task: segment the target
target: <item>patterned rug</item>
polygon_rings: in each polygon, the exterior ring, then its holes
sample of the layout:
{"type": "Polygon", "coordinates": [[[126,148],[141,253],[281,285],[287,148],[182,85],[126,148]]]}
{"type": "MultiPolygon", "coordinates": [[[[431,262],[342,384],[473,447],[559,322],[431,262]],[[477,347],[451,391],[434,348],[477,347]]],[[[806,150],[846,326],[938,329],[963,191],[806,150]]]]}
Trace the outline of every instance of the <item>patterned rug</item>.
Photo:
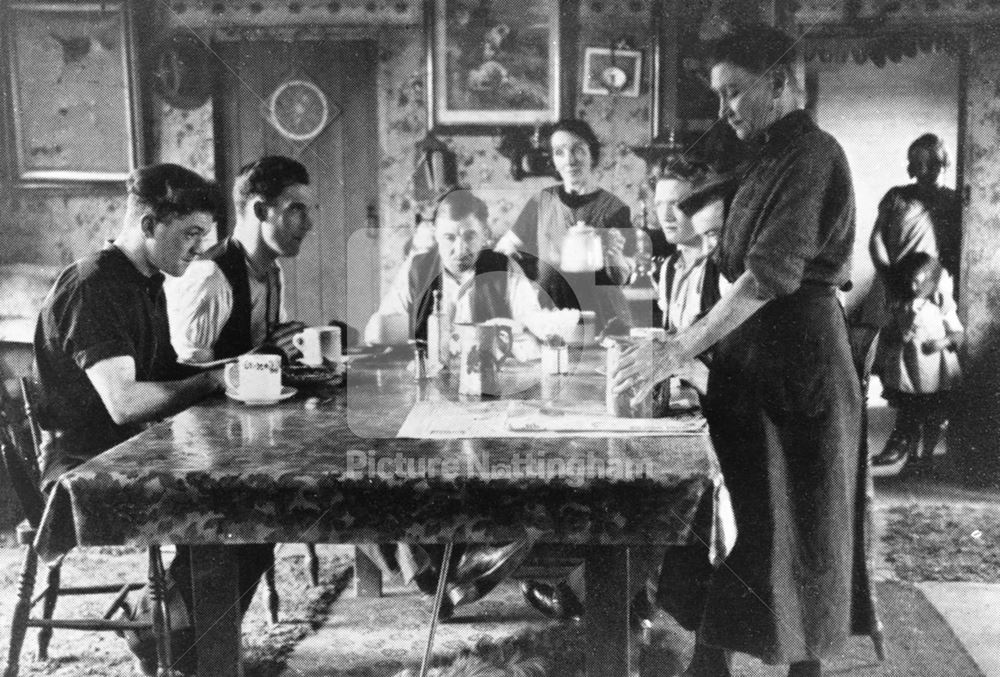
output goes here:
{"type": "MultiPolygon", "coordinates": [[[[577,677],[584,674],[584,629],[582,625],[550,622],[525,605],[515,581],[507,581],[485,599],[473,605],[459,607],[453,620],[438,626],[434,649],[434,677],[502,677],[518,675],[544,675],[554,677],[577,677]]],[[[430,619],[430,601],[408,588],[388,588],[384,597],[377,599],[340,598],[330,609],[326,622],[316,633],[302,640],[287,658],[281,677],[392,677],[408,669],[416,676],[430,619]]],[[[842,653],[827,663],[825,674],[855,677],[984,677],[938,613],[913,585],[888,580],[878,585],[881,617],[886,628],[887,662],[877,663],[869,638],[854,637],[842,653]]],[[[690,656],[693,638],[664,614],[658,615],[648,643],[634,662],[642,676],[667,677],[680,673],[690,656]]],[[[783,677],[788,668],[765,666],[745,656],[736,657],[733,676],[756,677],[783,677]]]]}

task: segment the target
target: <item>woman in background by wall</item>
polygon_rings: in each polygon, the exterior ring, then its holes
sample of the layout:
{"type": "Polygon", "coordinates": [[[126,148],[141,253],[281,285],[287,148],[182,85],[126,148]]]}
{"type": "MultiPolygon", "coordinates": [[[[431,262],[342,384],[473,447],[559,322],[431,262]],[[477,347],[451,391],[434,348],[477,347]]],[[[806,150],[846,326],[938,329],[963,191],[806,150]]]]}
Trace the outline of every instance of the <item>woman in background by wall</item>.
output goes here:
{"type": "Polygon", "coordinates": [[[584,120],[564,119],[551,126],[549,138],[554,165],[563,183],[545,189],[529,200],[514,224],[498,241],[495,250],[518,259],[529,278],[537,281],[542,290],[542,306],[594,310],[599,329],[616,318],[625,327],[632,325],[629,307],[620,287],[628,282],[632,267],[625,255],[626,231],[631,228],[630,211],[622,200],[598,186],[595,172],[600,156],[600,145],[594,132],[584,120]],[[561,257],[564,242],[570,228],[581,222],[596,229],[603,242],[604,266],[595,272],[567,272],[571,267],[561,257]]]}

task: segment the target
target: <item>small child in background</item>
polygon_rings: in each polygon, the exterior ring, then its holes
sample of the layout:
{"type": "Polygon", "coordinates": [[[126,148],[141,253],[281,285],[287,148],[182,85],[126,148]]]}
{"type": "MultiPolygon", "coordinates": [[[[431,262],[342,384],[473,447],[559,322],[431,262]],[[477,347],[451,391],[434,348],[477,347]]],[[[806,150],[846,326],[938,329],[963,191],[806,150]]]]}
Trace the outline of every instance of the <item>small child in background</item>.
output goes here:
{"type": "Polygon", "coordinates": [[[931,469],[934,449],[948,422],[951,392],[960,383],[961,373],[956,352],[964,330],[957,316],[952,279],[936,258],[924,252],[913,252],[904,257],[888,271],[889,312],[890,318],[880,337],[879,370],[887,401],[898,410],[895,425],[884,450],[872,459],[873,466],[879,469],[902,468],[911,457],[915,462],[911,469],[926,471],[931,469]]]}

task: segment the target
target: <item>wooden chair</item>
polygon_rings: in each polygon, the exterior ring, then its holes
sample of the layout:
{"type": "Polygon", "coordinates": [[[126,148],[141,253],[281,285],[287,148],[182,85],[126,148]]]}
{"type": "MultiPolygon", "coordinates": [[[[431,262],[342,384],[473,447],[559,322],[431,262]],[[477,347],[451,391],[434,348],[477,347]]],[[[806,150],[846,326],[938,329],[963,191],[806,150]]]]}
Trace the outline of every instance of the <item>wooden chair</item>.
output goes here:
{"type": "MultiPolygon", "coordinates": [[[[29,424],[32,438],[36,452],[41,449],[41,429],[37,422],[38,400],[35,383],[29,379],[23,378],[21,382],[23,399],[26,418],[29,424]]],[[[265,581],[268,592],[268,609],[271,622],[275,624],[278,622],[278,614],[280,602],[276,586],[274,566],[265,571],[265,581]]],[[[315,544],[307,544],[307,564],[311,582],[315,586],[319,585],[319,564],[315,544]]],[[[40,635],[40,657],[44,658],[51,633],[51,629],[43,629],[40,635]],[[41,636],[47,632],[44,641],[41,636]]],[[[58,585],[59,572],[57,567],[49,570],[50,580],[48,589],[53,589],[51,577],[55,577],[56,589],[58,585]]],[[[48,609],[48,600],[43,608],[48,609]]],[[[51,604],[56,604],[53,597],[51,604]]]]}
{"type": "MultiPolygon", "coordinates": [[[[28,453],[23,450],[5,412],[0,412],[0,454],[15,494],[25,515],[25,521],[17,528],[18,542],[25,546],[25,557],[22,567],[16,604],[13,612],[7,665],[2,677],[17,677],[22,646],[29,627],[39,627],[38,658],[46,661],[52,632],[55,628],[92,631],[152,630],[157,639],[158,664],[168,666],[173,663],[169,642],[169,622],[164,605],[165,577],[159,546],[149,546],[149,580],[153,608],[152,621],[138,621],[112,618],[121,610],[131,618],[131,610],[127,601],[128,593],[144,588],[144,583],[127,583],[123,585],[60,586],[61,561],[49,566],[46,589],[33,598],[39,558],[33,546],[47,499],[38,487],[39,474],[37,446],[28,453]],[[115,595],[102,617],[82,618],[53,618],[59,595],[85,595],[89,594],[115,595]],[[32,617],[31,612],[41,601],[42,617],[32,617]]],[[[35,414],[37,407],[34,385],[29,379],[22,379],[22,393],[25,397],[25,409],[34,440],[40,440],[35,414]]]]}

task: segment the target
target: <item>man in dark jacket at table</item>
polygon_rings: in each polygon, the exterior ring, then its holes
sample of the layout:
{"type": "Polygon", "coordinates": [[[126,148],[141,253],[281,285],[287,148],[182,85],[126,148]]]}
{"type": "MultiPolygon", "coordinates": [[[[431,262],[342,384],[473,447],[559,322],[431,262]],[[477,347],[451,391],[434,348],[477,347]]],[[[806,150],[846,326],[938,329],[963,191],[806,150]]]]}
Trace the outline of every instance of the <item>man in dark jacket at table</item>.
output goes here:
{"type": "MultiPolygon", "coordinates": [[[[536,288],[507,257],[488,249],[487,205],[468,190],[458,189],[445,194],[438,202],[434,218],[436,248],[408,259],[366,328],[365,337],[369,343],[382,343],[381,328],[384,316],[394,315],[408,318],[411,337],[425,340],[435,292],[439,293],[443,311],[455,322],[481,322],[494,318],[526,318],[540,309],[536,288]]],[[[524,540],[499,547],[484,545],[454,547],[446,592],[439,615],[448,618],[456,605],[477,600],[486,594],[518,566],[530,550],[530,544],[524,540]]],[[[394,554],[390,549],[367,545],[358,547],[387,574],[397,565],[407,580],[413,580],[421,591],[429,595],[434,593],[443,560],[444,546],[414,546],[400,543],[394,554]]]]}
{"type": "MultiPolygon", "coordinates": [[[[213,228],[221,198],[216,185],[177,165],[163,164],[138,169],[130,176],[123,230],[106,248],[69,266],[59,275],[41,310],[33,342],[42,398],[38,419],[43,431],[43,489],[48,491],[61,474],[140,432],[146,424],[177,412],[223,387],[220,371],[199,371],[179,364],[170,343],[165,299],[162,287],[165,275],[180,276],[198,252],[204,235],[213,228]]],[[[132,634],[128,638],[145,674],[156,674],[156,653],[152,633],[132,634]]],[[[171,570],[188,562],[180,547],[171,570]]],[[[171,605],[171,619],[176,629],[182,624],[171,605]]],[[[190,604],[190,587],[177,586],[190,604]]],[[[188,627],[188,647],[193,634],[188,627]]]]}
{"type": "Polygon", "coordinates": [[[369,343],[381,343],[387,340],[381,335],[382,323],[388,315],[407,317],[411,338],[426,339],[427,323],[432,310],[435,292],[440,292],[441,310],[454,322],[481,322],[495,318],[524,320],[540,309],[538,291],[517,265],[504,256],[489,249],[488,210],[484,202],[468,190],[456,189],[443,196],[439,201],[433,218],[435,246],[431,251],[416,255],[406,260],[366,327],[365,340],[369,343]]]}

